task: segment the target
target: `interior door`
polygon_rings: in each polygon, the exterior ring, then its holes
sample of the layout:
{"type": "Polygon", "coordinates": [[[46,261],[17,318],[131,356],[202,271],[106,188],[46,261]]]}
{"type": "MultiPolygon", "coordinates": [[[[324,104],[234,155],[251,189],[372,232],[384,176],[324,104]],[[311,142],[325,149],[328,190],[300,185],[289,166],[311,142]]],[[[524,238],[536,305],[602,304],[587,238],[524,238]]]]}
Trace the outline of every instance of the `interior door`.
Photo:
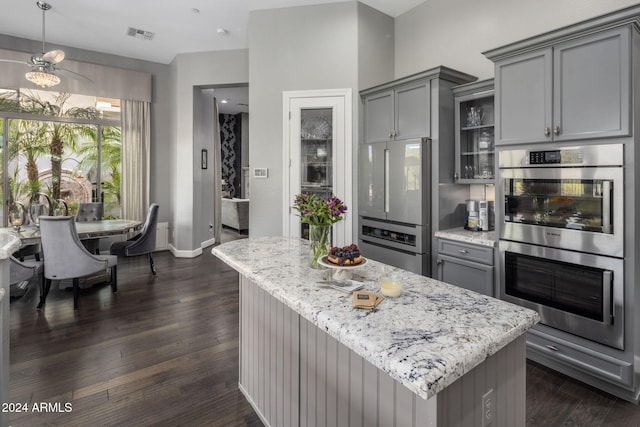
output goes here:
{"type": "Polygon", "coordinates": [[[301,225],[298,213],[292,206],[295,195],[302,193],[314,193],[320,196],[329,196],[334,195],[342,200],[349,210],[342,221],[333,226],[331,243],[343,245],[352,242],[352,173],[353,175],[351,136],[351,90],[326,91],[284,92],[284,120],[285,137],[283,162],[288,165],[283,174],[283,201],[284,205],[283,232],[285,236],[305,238],[307,227],[301,225]]]}

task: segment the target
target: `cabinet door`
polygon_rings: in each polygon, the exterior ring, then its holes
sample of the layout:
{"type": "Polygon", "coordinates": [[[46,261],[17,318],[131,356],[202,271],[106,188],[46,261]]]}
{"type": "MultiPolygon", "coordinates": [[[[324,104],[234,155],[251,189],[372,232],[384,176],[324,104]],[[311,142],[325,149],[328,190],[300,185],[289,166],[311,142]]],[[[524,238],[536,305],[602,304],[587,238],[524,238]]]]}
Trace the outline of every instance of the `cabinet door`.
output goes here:
{"type": "Polygon", "coordinates": [[[399,88],[395,92],[395,127],[394,140],[403,140],[429,136],[429,99],[428,82],[422,82],[417,84],[414,84],[399,88]]]}
{"type": "Polygon", "coordinates": [[[563,140],[620,136],[630,135],[630,77],[629,28],[623,28],[596,34],[559,45],[554,50],[554,117],[553,126],[554,140],[558,141],[563,140]]]}
{"type": "Polygon", "coordinates": [[[388,166],[386,170],[387,194],[388,199],[386,205],[387,219],[403,223],[423,225],[423,204],[430,195],[430,185],[423,182],[423,174],[428,174],[430,169],[426,166],[424,143],[420,138],[406,141],[392,141],[387,144],[388,152],[388,166]]]}
{"type": "Polygon", "coordinates": [[[458,183],[493,183],[495,174],[494,127],[494,101],[493,90],[485,90],[474,94],[455,98],[455,178],[458,183]]]}
{"type": "Polygon", "coordinates": [[[359,175],[358,180],[359,192],[359,204],[358,209],[360,215],[382,219],[386,218],[385,205],[385,160],[386,142],[381,142],[370,144],[360,144],[359,149],[359,175]]]}
{"type": "Polygon", "coordinates": [[[381,142],[390,140],[393,136],[394,123],[393,119],[394,115],[394,99],[392,90],[382,93],[370,95],[364,99],[365,125],[365,142],[370,143],[381,142]]]}
{"type": "Polygon", "coordinates": [[[510,58],[496,63],[496,78],[495,99],[497,115],[496,120],[496,145],[516,144],[546,141],[551,140],[552,113],[552,52],[550,48],[510,58]]]}
{"type": "Polygon", "coordinates": [[[439,254],[437,263],[438,267],[438,280],[483,294],[490,296],[494,296],[493,287],[493,266],[485,265],[445,255],[439,254]]]}

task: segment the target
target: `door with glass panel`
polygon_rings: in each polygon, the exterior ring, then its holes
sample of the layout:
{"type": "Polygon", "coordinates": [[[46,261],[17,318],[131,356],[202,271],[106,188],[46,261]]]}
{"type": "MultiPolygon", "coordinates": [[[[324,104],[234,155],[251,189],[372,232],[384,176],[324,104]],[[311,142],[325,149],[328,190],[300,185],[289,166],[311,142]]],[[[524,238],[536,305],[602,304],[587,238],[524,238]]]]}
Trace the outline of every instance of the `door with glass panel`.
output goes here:
{"type": "MultiPolygon", "coordinates": [[[[293,237],[308,238],[308,225],[300,223],[298,213],[292,206],[296,194],[307,193],[315,194],[322,198],[334,195],[351,208],[351,146],[346,144],[347,134],[345,123],[345,96],[320,96],[310,97],[304,96],[287,98],[285,93],[286,136],[285,151],[285,159],[290,165],[285,174],[284,202],[286,207],[286,215],[283,234],[293,237]]],[[[332,232],[332,244],[341,244],[346,240],[351,241],[350,237],[345,239],[346,232],[350,233],[350,221],[347,214],[344,219],[334,226],[332,232]]]]}

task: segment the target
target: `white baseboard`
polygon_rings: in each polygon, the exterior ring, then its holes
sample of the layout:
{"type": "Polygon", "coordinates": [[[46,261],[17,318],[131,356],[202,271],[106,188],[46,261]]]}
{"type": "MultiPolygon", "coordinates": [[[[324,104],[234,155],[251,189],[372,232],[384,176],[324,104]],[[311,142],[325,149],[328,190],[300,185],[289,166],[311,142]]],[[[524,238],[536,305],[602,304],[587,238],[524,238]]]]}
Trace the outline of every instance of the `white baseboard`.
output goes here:
{"type": "Polygon", "coordinates": [[[201,243],[201,249],[207,248],[208,247],[216,243],[216,241],[215,237],[201,243]]]}
{"type": "Polygon", "coordinates": [[[190,251],[186,250],[179,250],[176,248],[171,244],[169,244],[169,249],[174,256],[178,258],[194,258],[202,254],[203,253],[202,248],[198,248],[190,251]]]}

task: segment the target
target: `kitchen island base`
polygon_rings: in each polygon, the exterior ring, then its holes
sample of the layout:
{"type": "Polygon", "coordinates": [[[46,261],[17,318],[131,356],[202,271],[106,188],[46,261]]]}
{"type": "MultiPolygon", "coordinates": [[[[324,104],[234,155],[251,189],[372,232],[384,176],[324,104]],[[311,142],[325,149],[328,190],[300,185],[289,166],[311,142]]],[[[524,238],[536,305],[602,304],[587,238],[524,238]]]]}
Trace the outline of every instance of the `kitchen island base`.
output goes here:
{"type": "Polygon", "coordinates": [[[525,426],[525,337],[520,336],[431,398],[425,399],[416,394],[274,297],[245,276],[240,275],[240,360],[239,387],[266,426],[270,426],[418,426],[525,426]]]}

